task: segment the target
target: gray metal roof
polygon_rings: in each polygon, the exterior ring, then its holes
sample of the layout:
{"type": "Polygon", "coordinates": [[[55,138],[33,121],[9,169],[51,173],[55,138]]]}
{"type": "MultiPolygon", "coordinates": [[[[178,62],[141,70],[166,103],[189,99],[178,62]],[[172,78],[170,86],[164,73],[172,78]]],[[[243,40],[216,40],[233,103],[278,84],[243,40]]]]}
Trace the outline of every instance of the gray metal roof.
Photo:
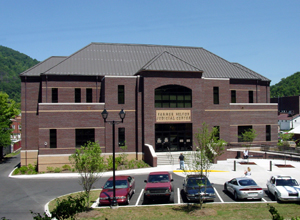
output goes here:
{"type": "Polygon", "coordinates": [[[44,74],[55,75],[85,75],[132,76],[136,74],[141,70],[184,71],[190,71],[203,72],[203,77],[208,78],[224,78],[247,79],[270,80],[252,71],[246,68],[242,68],[202,48],[194,47],[169,46],[153,45],[127,44],[93,43],[92,43],[71,55],[58,64],[44,72],[44,74]]]}
{"type": "Polygon", "coordinates": [[[241,68],[246,71],[263,80],[264,81],[270,81],[269,79],[263,76],[256,72],[255,72],[252,70],[238,63],[231,63],[234,65],[240,68],[241,68]]]}
{"type": "Polygon", "coordinates": [[[143,67],[142,67],[140,71],[146,70],[151,71],[175,71],[194,72],[203,72],[203,71],[192,65],[188,63],[173,55],[166,51],[164,51],[157,56],[155,57],[148,63],[143,67]]]}
{"type": "Polygon", "coordinates": [[[43,73],[54,66],[61,62],[68,57],[64,56],[54,56],[52,57],[51,57],[42,62],[39,63],[25,71],[21,73],[20,72],[20,76],[40,76],[41,73],[43,73]]]}

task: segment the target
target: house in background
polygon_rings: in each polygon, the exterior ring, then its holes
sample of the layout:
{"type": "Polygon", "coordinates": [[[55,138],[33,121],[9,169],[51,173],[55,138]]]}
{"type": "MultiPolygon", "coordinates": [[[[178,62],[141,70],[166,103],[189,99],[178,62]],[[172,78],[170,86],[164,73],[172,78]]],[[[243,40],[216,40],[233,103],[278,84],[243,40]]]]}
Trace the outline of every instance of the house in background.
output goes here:
{"type": "Polygon", "coordinates": [[[292,115],[288,113],[280,113],[278,116],[278,124],[280,127],[280,131],[289,131],[289,130],[297,127],[300,126],[300,116],[299,114],[295,115],[292,115]]]}
{"type": "Polygon", "coordinates": [[[69,163],[68,157],[79,147],[88,141],[96,141],[100,144],[102,151],[105,156],[112,154],[112,127],[102,119],[101,112],[105,109],[109,112],[108,120],[120,120],[118,114],[122,108],[127,113],[124,122],[117,125],[115,139],[117,153],[122,153],[121,147],[126,143],[128,158],[143,159],[155,167],[155,162],[149,162],[148,152],[179,152],[195,150],[194,135],[205,121],[210,127],[216,127],[220,130],[218,136],[231,144],[240,144],[239,135],[244,131],[250,128],[256,129],[257,135],[254,143],[263,144],[277,144],[277,104],[270,103],[270,80],[255,72],[237,63],[230,62],[202,48],[195,47],[125,44],[92,43],[67,57],[51,57],[20,74],[22,89],[22,139],[21,166],[37,163],[39,171],[45,171],[48,166],[59,167],[69,163]]]}

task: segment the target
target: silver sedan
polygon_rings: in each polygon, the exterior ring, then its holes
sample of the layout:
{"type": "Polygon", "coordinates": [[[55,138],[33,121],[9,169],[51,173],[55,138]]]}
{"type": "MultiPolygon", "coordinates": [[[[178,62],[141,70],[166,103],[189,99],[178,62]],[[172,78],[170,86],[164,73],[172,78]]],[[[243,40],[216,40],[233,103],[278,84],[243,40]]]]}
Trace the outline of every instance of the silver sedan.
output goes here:
{"type": "Polygon", "coordinates": [[[260,200],[264,197],[264,192],[262,188],[256,184],[256,183],[252,178],[244,177],[238,177],[224,183],[224,190],[229,192],[233,195],[235,200],[244,199],[256,199],[260,200]]]}

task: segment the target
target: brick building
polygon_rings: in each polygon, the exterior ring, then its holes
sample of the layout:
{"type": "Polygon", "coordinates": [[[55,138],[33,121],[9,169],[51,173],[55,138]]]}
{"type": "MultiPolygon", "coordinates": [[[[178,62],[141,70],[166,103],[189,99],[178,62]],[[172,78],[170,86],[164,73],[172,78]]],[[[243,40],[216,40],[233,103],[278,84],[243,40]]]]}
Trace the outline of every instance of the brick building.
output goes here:
{"type": "Polygon", "coordinates": [[[73,153],[74,149],[88,140],[98,141],[104,154],[112,154],[112,126],[104,122],[100,113],[106,108],[109,114],[108,120],[120,120],[118,113],[121,109],[125,110],[126,116],[123,123],[116,125],[116,152],[120,152],[120,148],[126,141],[128,157],[141,159],[145,150],[145,145],[152,146],[156,152],[173,151],[187,151],[195,149],[193,141],[193,133],[197,132],[203,122],[219,128],[219,137],[232,144],[239,144],[238,134],[249,128],[255,129],[258,135],[255,142],[260,143],[277,143],[277,104],[270,104],[269,90],[270,80],[251,70],[239,64],[229,62],[218,56],[202,48],[171,46],[123,44],[92,43],[67,57],[51,57],[28,70],[20,74],[22,85],[22,140],[21,165],[38,162],[39,170],[45,170],[47,166],[61,166],[68,163],[68,156],[73,153]]]}

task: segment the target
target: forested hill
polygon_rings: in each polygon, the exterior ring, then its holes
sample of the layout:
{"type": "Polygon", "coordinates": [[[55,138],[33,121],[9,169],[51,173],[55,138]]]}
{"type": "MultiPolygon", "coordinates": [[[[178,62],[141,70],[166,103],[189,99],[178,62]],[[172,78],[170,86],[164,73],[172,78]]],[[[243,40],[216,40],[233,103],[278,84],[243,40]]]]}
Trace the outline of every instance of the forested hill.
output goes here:
{"type": "Polygon", "coordinates": [[[28,56],[24,54],[9,48],[0,45],[0,91],[2,91],[8,94],[10,99],[12,99],[19,103],[21,102],[21,83],[19,75],[22,72],[35,65],[40,62],[35,59],[33,59],[28,56]]]}
{"type": "Polygon", "coordinates": [[[293,96],[300,95],[300,72],[297,72],[292,75],[282,79],[281,80],[280,82],[270,87],[271,98],[276,97],[293,96]]]}

